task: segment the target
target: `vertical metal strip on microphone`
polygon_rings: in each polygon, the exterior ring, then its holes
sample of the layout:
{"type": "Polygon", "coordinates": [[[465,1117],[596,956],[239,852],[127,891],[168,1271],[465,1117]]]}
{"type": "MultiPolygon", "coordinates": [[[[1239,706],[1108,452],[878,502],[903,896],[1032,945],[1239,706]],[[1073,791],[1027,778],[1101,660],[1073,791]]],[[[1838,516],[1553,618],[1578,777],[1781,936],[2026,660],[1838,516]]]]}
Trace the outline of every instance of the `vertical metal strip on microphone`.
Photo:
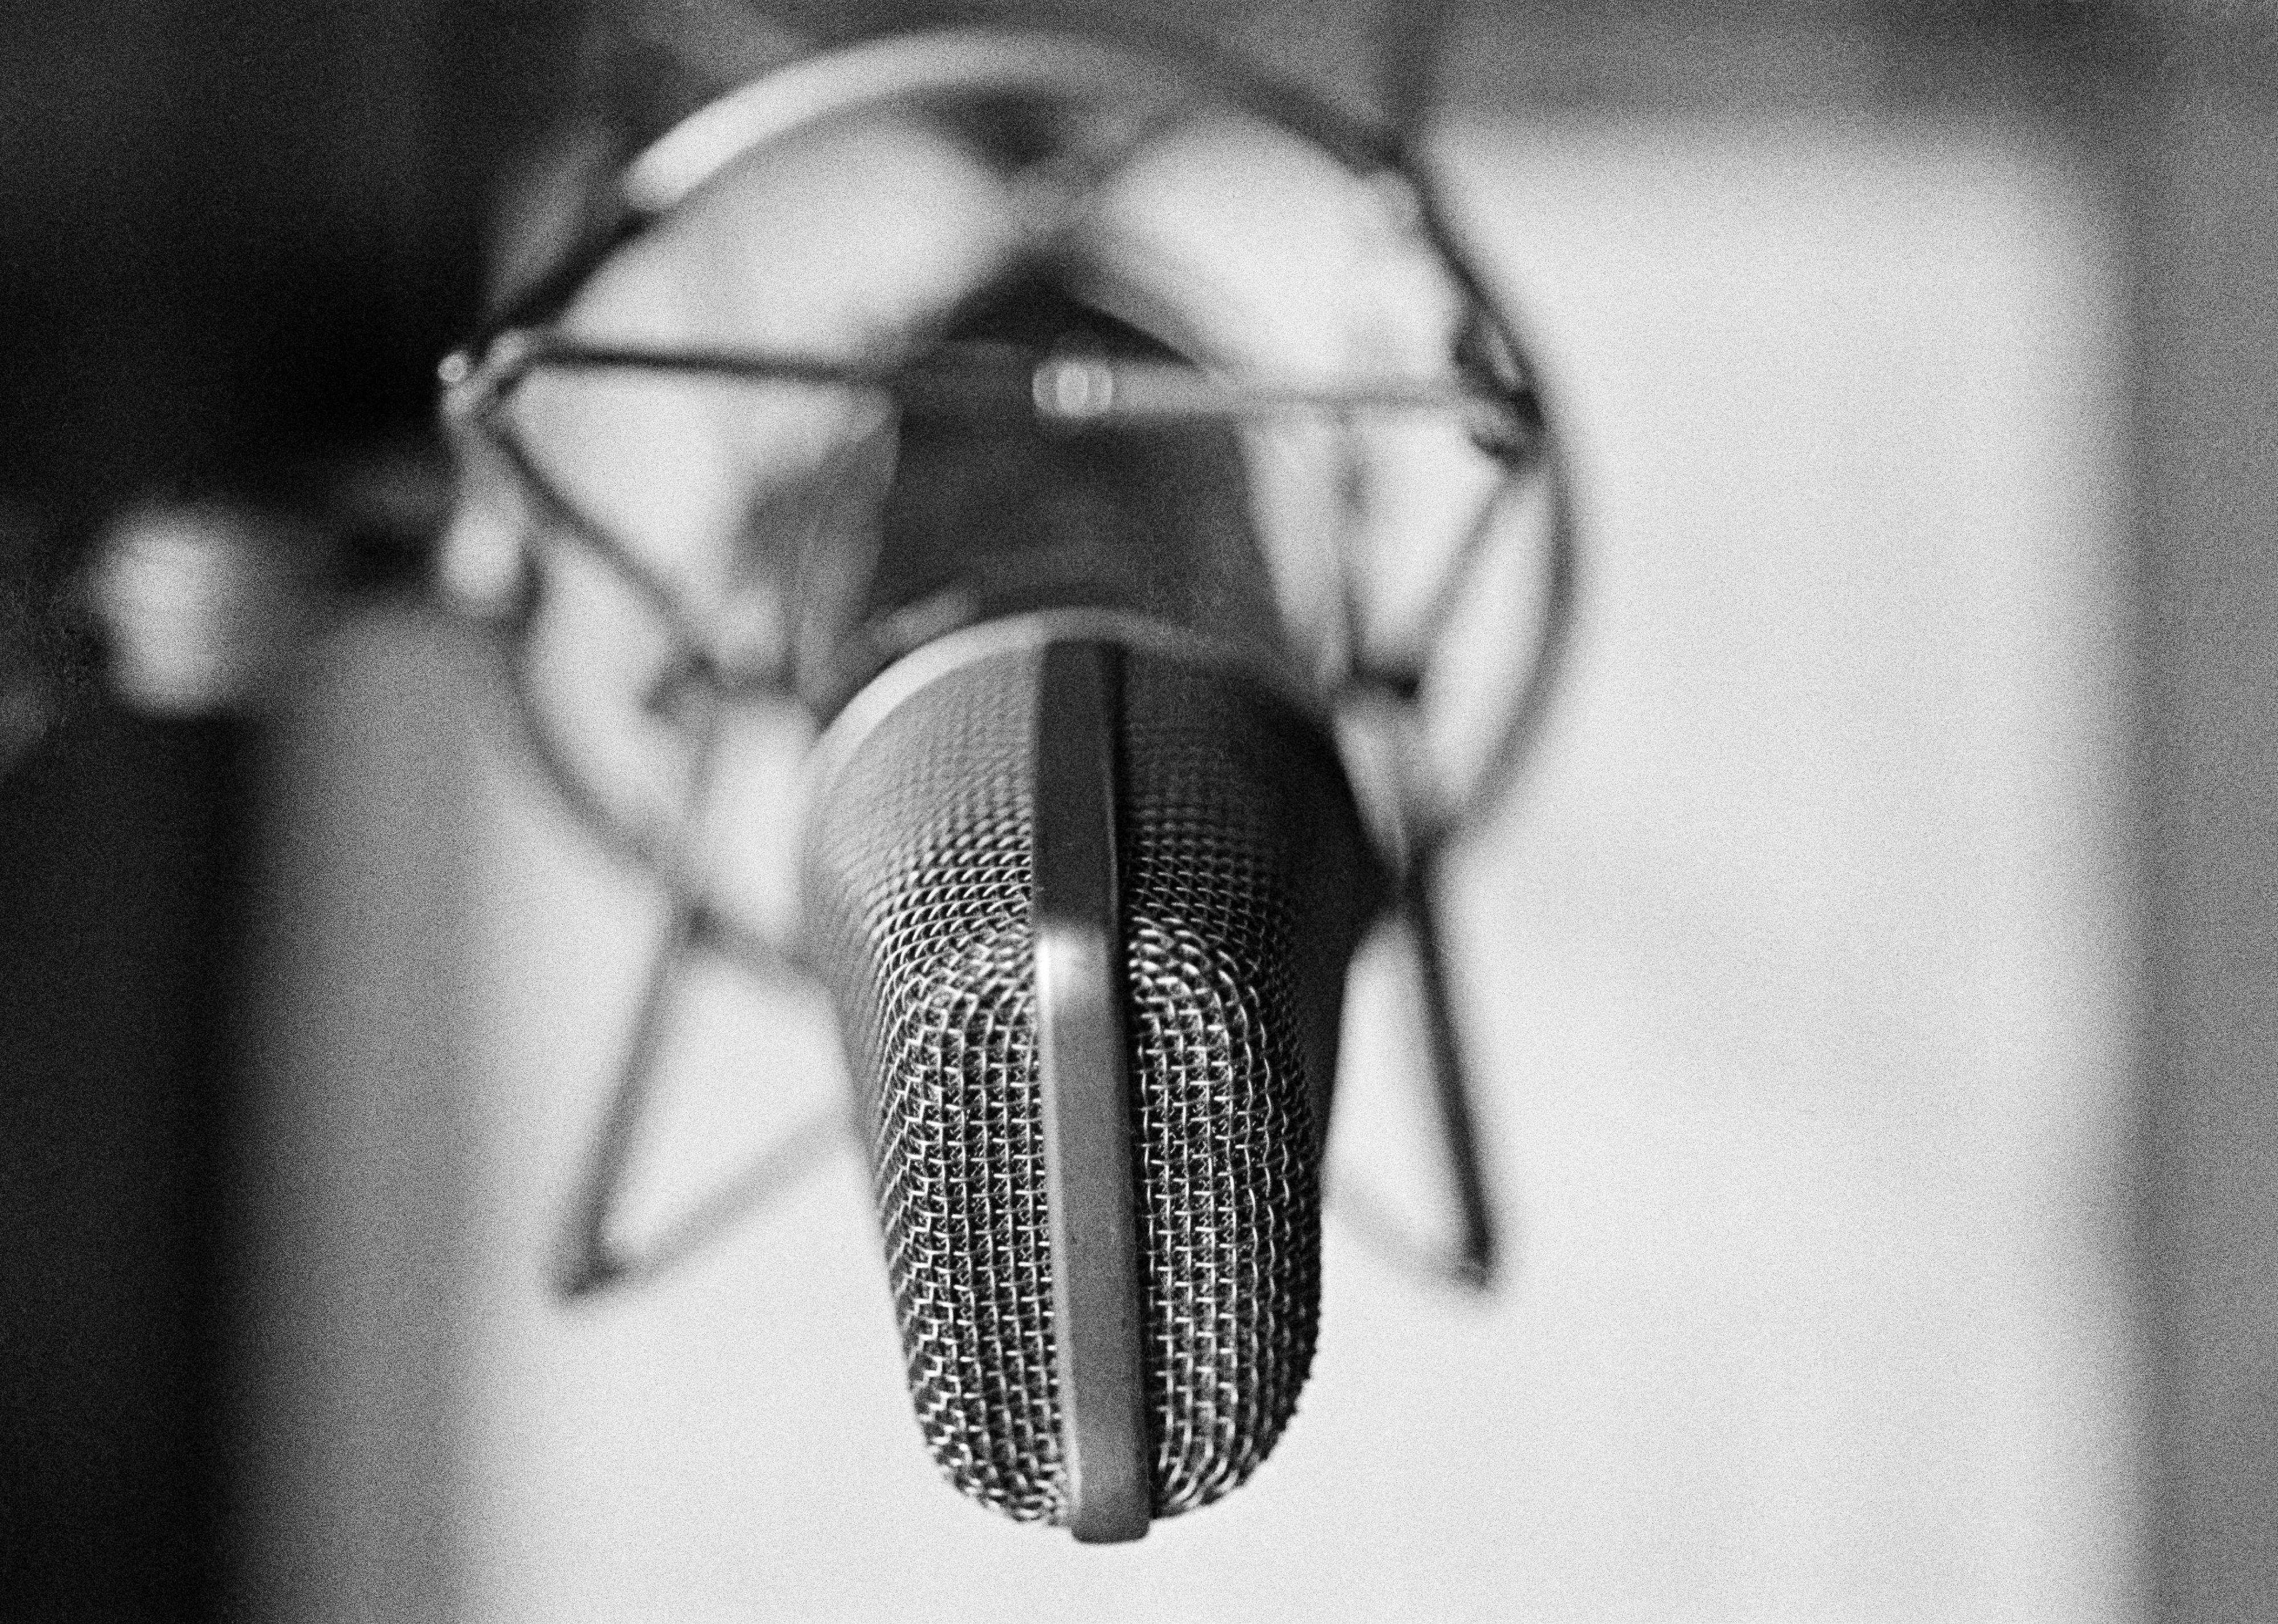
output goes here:
{"type": "Polygon", "coordinates": [[[1132,1098],[1123,1008],[1125,975],[1117,863],[1117,757],[1120,724],[1120,651],[1106,642],[1062,642],[1048,646],[1040,662],[1036,727],[1032,917],[1057,1372],[1067,1528],[1080,1543],[1125,1542],[1145,1535],[1151,1513],[1152,1478],[1144,1399],[1143,1315],[1133,1183],[1132,1098]]]}

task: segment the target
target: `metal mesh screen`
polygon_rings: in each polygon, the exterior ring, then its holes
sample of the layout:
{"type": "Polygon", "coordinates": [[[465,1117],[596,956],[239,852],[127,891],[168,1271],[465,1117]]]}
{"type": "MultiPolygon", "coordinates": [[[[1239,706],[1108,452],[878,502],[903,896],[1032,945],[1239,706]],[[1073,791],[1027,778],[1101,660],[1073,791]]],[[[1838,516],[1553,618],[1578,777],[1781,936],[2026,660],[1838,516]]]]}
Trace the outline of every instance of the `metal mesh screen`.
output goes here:
{"type": "MultiPolygon", "coordinates": [[[[1271,1450],[1294,1409],[1312,1355],[1319,1289],[1319,1170],[1346,964],[1374,899],[1373,868],[1336,758],[1311,726],[1236,677],[1134,652],[1126,664],[1120,843],[1151,1437],[1157,1516],[1209,1503],[1243,1481],[1271,1450]]],[[[929,1449],[957,1487],[1017,1520],[1057,1520],[1060,1512],[1050,1264],[1028,926],[1032,725],[1037,654],[1011,652],[957,669],[905,702],[863,741],[814,806],[806,863],[810,926],[871,1111],[875,1186],[913,1400],[929,1449]]]]}

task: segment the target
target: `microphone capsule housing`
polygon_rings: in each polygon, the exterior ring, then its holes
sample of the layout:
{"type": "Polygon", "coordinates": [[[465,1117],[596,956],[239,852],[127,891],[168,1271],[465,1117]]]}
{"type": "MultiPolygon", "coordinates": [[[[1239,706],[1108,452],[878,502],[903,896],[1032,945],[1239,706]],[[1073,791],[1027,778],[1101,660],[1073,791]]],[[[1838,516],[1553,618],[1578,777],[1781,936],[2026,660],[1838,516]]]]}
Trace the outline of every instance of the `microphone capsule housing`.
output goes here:
{"type": "MultiPolygon", "coordinates": [[[[1316,721],[1254,675],[1170,633],[1120,645],[1106,741],[1114,766],[1115,973],[1122,1002],[1148,1512],[1167,1517],[1217,1500],[1256,1471],[1291,1419],[1312,1357],[1319,1299],[1320,1182],[1347,964],[1385,888],[1334,749],[1316,721]]],[[[929,652],[923,681],[881,680],[879,702],[855,701],[818,752],[802,866],[813,952],[835,999],[869,1132],[876,1196],[916,1417],[936,1465],[958,1489],[1014,1520],[1071,1522],[1055,1310],[1033,909],[1038,823],[1059,814],[1037,797],[1040,699],[1054,635],[1049,615],[979,626],[929,652]]]]}

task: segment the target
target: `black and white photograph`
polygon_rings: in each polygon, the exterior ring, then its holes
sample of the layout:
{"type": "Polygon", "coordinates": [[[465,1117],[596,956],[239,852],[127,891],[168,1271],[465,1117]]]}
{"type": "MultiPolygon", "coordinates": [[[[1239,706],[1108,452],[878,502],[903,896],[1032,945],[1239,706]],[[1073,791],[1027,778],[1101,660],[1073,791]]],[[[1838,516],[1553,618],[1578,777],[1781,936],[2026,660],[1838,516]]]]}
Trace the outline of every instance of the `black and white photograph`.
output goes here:
{"type": "Polygon", "coordinates": [[[2278,1624],[2278,4],[2214,0],[68,0],[0,15],[0,1624],[2278,1624]]]}

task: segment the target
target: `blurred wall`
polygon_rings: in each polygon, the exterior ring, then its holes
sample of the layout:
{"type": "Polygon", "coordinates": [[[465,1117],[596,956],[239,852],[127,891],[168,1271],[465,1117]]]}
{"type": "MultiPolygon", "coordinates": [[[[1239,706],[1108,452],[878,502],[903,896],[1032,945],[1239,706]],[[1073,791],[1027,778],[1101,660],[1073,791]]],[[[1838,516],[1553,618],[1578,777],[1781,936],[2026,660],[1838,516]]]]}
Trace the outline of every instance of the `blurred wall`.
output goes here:
{"type": "MultiPolygon", "coordinates": [[[[655,1288],[565,1314],[544,1300],[537,1267],[630,1010],[655,903],[595,860],[525,781],[487,774],[478,824],[475,1199],[461,1566],[468,1617],[1094,1618],[2096,1619],[2129,1616],[2140,1587],[2131,1302],[2121,438],[2124,284],[2093,173],[2030,125],[1926,114],[1533,120],[1479,113],[1445,134],[1467,226],[1531,317],[1577,445],[1590,560],[1579,667],[1533,787],[1460,871],[1455,926],[1464,1004],[1486,1073],[1487,1139],[1523,1237],[1510,1287],[1487,1308],[1437,1296],[1333,1229],[1319,1373],[1275,1460],[1242,1493],[1127,1551],[1095,1552],[986,1518],[940,1488],[916,1446],[861,1177],[852,1158],[655,1288]]],[[[654,1203],[682,1198],[837,1082],[814,1011],[717,990],[698,1007],[643,1174],[654,1203]]],[[[1357,1030],[1355,1053],[1397,1056],[1399,1041],[1357,1030]]]]}
{"type": "MultiPolygon", "coordinates": [[[[460,1616],[1976,1619],[2135,1617],[2151,1594],[2137,1306],[2134,904],[2129,864],[2129,235],[2114,175],[2060,107],[1999,83],[1941,79],[1877,16],[1757,8],[1716,29],[1688,8],[1571,9],[1548,34],[1489,19],[1463,49],[1441,155],[1493,271],[1530,315],[1577,446],[1590,556],[1580,665],[1530,791],[1466,860],[1456,920],[1467,1010],[1487,1073],[1488,1140],[1523,1237],[1512,1285],[1485,1309],[1439,1298],[1334,1226],[1319,1375],[1274,1462],[1241,1495],[1128,1551],[1091,1552],[985,1518],[937,1485],[915,1442],[862,1178],[851,1155],[648,1292],[564,1313],[540,1289],[550,1229],[612,1067],[659,908],[492,745],[478,745],[465,871],[445,930],[417,908],[361,909],[355,924],[401,944],[287,967],[311,1008],[348,988],[399,1033],[424,1024],[424,972],[371,979],[465,933],[462,1228],[412,1249],[347,1222],[333,1257],[431,1279],[424,1300],[464,1305],[395,1375],[453,1361],[452,1430],[370,1431],[348,1407],[378,1377],[306,1368],[294,1413],[339,1418],[348,1492],[272,1529],[334,1616],[357,1613],[360,1571],[443,1571],[460,1616]],[[448,1449],[455,1514],[386,1519],[406,1436],[448,1449]],[[357,1558],[321,1567],[337,1532],[361,1526],[357,1558]]],[[[699,985],[637,1199],[661,1210],[839,1086],[818,1010],[699,985]]],[[[380,1163],[438,1154],[431,1052],[366,1040],[309,1049],[290,1111],[316,1119],[358,1099],[380,1163]]],[[[447,759],[467,738],[432,687],[399,703],[384,682],[294,736],[315,777],[355,783],[400,732],[447,759]]],[[[1360,1064],[1336,1155],[1399,1132],[1396,1080],[1360,1064]]],[[[1357,1056],[1398,1050],[1398,1033],[1357,1030],[1357,1056]]]]}

